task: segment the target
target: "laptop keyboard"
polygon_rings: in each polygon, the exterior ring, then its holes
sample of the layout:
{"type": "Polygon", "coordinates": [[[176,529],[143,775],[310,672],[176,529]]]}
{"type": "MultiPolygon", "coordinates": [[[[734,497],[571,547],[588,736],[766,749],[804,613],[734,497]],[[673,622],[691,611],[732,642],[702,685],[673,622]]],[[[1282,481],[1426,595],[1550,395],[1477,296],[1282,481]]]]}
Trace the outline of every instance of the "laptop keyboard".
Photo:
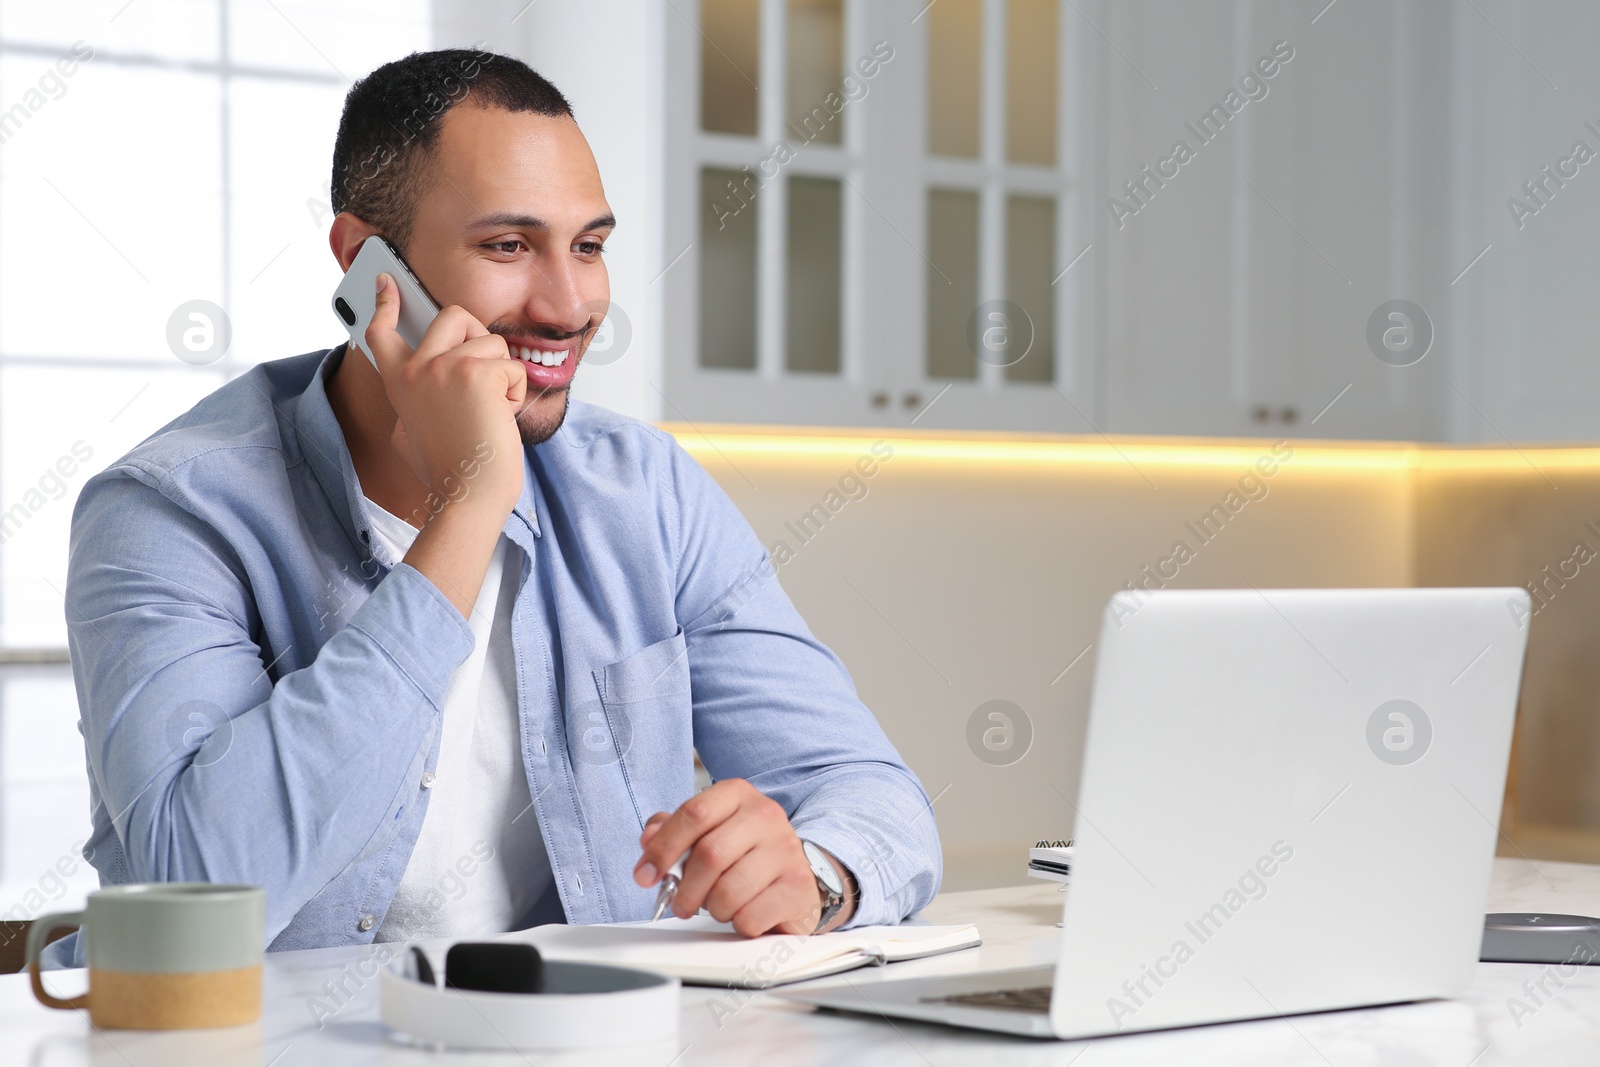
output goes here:
{"type": "Polygon", "coordinates": [[[925,1002],[935,1002],[1036,1013],[1047,1013],[1050,1007],[1052,986],[1041,986],[921,998],[925,1002]]]}

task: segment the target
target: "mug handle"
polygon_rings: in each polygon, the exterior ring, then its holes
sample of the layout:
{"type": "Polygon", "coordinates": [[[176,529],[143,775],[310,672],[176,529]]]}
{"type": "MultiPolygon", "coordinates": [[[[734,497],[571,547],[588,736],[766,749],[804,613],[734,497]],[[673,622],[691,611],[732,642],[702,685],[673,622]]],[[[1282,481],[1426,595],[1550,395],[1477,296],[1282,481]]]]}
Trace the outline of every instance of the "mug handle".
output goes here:
{"type": "Polygon", "coordinates": [[[46,914],[33,921],[29,926],[25,948],[25,961],[30,974],[32,990],[36,998],[47,1007],[66,1010],[88,1007],[89,996],[88,992],[70,999],[60,999],[47,992],[43,986],[39,958],[49,934],[56,929],[70,926],[83,927],[86,917],[86,911],[78,911],[46,914]]]}

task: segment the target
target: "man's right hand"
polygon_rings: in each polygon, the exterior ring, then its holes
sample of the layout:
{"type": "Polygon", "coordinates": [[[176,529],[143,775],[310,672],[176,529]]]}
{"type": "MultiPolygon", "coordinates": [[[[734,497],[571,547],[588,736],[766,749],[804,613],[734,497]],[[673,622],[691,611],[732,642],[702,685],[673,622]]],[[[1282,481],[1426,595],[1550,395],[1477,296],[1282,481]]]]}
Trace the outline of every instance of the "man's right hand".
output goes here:
{"type": "Polygon", "coordinates": [[[366,345],[376,361],[390,404],[399,417],[390,443],[429,489],[448,501],[477,498],[474,502],[508,515],[521,495],[523,479],[522,443],[515,417],[526,403],[527,373],[510,355],[506,342],[458,305],[445,306],[429,326],[418,349],[413,352],[396,330],[400,303],[397,285],[387,273],[378,275],[375,313],[364,335],[366,345]]]}

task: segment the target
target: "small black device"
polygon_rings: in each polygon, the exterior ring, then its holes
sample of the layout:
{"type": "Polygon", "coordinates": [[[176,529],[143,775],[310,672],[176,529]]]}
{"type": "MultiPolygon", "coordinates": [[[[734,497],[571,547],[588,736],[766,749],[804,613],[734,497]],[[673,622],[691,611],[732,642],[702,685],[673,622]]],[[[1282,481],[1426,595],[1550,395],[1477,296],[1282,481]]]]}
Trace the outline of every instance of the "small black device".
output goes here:
{"type": "Polygon", "coordinates": [[[413,945],[410,950],[411,960],[416,979],[428,985],[437,986],[438,982],[428,957],[419,947],[413,945]]]}
{"type": "MultiPolygon", "coordinates": [[[[529,944],[494,942],[458,942],[450,946],[446,955],[442,986],[449,989],[518,993],[545,993],[544,963],[536,948],[529,944]]],[[[426,954],[414,944],[410,950],[410,976],[426,985],[438,987],[440,983],[426,954]]]]}

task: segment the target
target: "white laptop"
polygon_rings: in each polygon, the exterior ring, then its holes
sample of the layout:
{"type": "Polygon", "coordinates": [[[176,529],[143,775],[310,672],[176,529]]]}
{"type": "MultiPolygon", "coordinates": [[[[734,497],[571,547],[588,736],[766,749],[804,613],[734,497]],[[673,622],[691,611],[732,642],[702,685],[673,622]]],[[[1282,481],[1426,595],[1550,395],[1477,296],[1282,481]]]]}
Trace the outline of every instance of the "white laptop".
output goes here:
{"type": "Polygon", "coordinates": [[[1107,606],[1099,638],[1084,763],[1073,819],[1075,860],[1054,967],[988,972],[791,991],[775,995],[824,1007],[1045,1037],[1072,1038],[1456,996],[1469,984],[1478,958],[1527,633],[1528,595],[1520,588],[1449,589],[1174,591],[1118,593],[1107,606]]]}

